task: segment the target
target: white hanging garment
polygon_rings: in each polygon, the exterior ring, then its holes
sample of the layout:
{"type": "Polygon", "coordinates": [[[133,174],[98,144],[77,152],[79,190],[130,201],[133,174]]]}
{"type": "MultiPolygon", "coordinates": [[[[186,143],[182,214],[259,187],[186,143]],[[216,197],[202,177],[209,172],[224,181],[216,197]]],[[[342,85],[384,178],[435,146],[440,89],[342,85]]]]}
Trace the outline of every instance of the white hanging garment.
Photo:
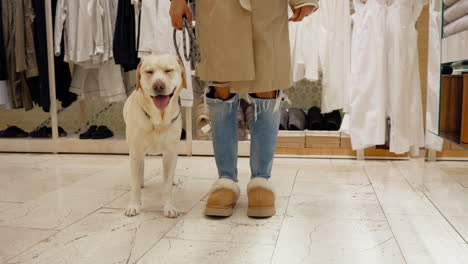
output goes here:
{"type": "Polygon", "coordinates": [[[322,103],[321,107],[322,113],[325,113],[344,108],[345,93],[344,93],[350,66],[350,44],[351,32],[350,9],[349,2],[341,0],[329,0],[321,2],[321,7],[319,11],[320,27],[319,35],[312,38],[321,42],[319,51],[320,65],[323,73],[322,86],[322,103]]]}
{"type": "Polygon", "coordinates": [[[115,64],[113,59],[113,37],[115,26],[117,11],[117,0],[58,0],[56,10],[54,38],[54,51],[56,55],[64,52],[64,60],[75,64],[70,91],[78,95],[80,99],[96,98],[98,97],[110,102],[122,101],[126,99],[126,95],[120,66],[115,64]],[[64,43],[64,50],[62,52],[60,47],[62,36],[64,43]]]}
{"type": "Polygon", "coordinates": [[[321,43],[318,39],[318,35],[320,30],[320,7],[315,13],[305,18],[303,22],[302,21],[303,26],[301,27],[302,35],[302,43],[300,46],[302,57],[305,67],[304,74],[304,78],[313,81],[319,80],[319,52],[321,43]]]}
{"type": "Polygon", "coordinates": [[[56,10],[54,36],[54,52],[56,56],[64,52],[64,61],[77,64],[96,64],[110,60],[113,56],[112,42],[117,8],[117,0],[58,0],[56,10]],[[64,51],[59,47],[63,36],[64,44],[64,51]]]}
{"type": "MultiPolygon", "coordinates": [[[[294,83],[304,79],[311,81],[315,81],[319,80],[319,43],[318,35],[320,27],[319,22],[320,22],[319,17],[320,9],[313,14],[305,18],[300,22],[289,22],[289,29],[291,52],[292,78],[294,83]]],[[[289,16],[294,14],[288,6],[289,16]]]]}
{"type": "Polygon", "coordinates": [[[161,18],[169,15],[164,13],[165,9],[165,1],[153,0],[146,0],[142,2],[140,18],[141,19],[140,26],[140,35],[138,51],[139,51],[139,57],[153,53],[164,53],[170,50],[170,46],[172,37],[167,38],[167,31],[172,29],[172,25],[168,21],[161,18]],[[169,30],[165,30],[166,27],[169,30]]]}
{"type": "Polygon", "coordinates": [[[94,33],[95,35],[95,39],[100,41],[99,45],[99,49],[96,48],[95,52],[95,56],[93,58],[93,63],[98,63],[105,62],[113,58],[113,38],[117,13],[117,0],[89,0],[91,1],[88,7],[88,12],[92,17],[96,19],[96,24],[98,25],[95,29],[94,33]],[[96,15],[93,13],[97,13],[96,15]]]}
{"type": "MultiPolygon", "coordinates": [[[[140,33],[139,37],[140,39],[138,50],[139,57],[151,54],[176,54],[173,41],[173,29],[169,13],[171,2],[164,0],[146,0],[142,2],[141,14],[140,33]]],[[[187,77],[187,89],[183,89],[181,94],[182,104],[184,106],[192,106],[193,102],[193,96],[192,83],[190,79],[191,72],[190,62],[183,60],[185,70],[187,77]]],[[[179,31],[176,38],[179,45],[179,50],[183,55],[183,39],[181,34],[179,31]]],[[[189,47],[188,42],[188,35],[187,38],[187,47],[189,47]]]]}
{"type": "MultiPolygon", "coordinates": [[[[294,57],[296,41],[296,37],[297,25],[299,24],[290,22],[288,24],[288,29],[290,45],[291,71],[291,75],[294,76],[294,71],[295,57],[294,57]]],[[[290,17],[292,13],[292,12],[289,7],[288,10],[288,17],[290,17]]]]}
{"type": "Polygon", "coordinates": [[[319,80],[319,71],[323,73],[322,84],[322,102],[321,109],[324,114],[344,107],[346,98],[345,91],[350,65],[350,41],[351,36],[350,7],[348,1],[338,0],[328,0],[321,3],[320,9],[313,14],[307,17],[301,22],[290,22],[289,26],[290,32],[292,67],[292,73],[293,81],[296,82],[304,78],[313,81],[319,80]]]}
{"type": "Polygon", "coordinates": [[[411,147],[418,149],[424,146],[424,133],[422,107],[421,85],[419,71],[418,40],[418,33],[416,29],[416,23],[424,4],[423,0],[387,0],[388,6],[386,19],[387,27],[385,31],[386,36],[388,65],[387,73],[388,87],[388,107],[387,112],[391,122],[390,139],[390,151],[399,154],[411,151],[411,147]]]}
{"type": "MultiPolygon", "coordinates": [[[[305,77],[305,66],[303,60],[302,55],[299,51],[300,49],[299,44],[300,46],[300,34],[298,34],[299,29],[302,23],[303,22],[289,22],[289,34],[290,44],[291,66],[291,70],[292,78],[293,82],[297,82],[301,80],[305,77]]],[[[288,8],[289,16],[292,16],[292,11],[288,8]]]]}
{"type": "Polygon", "coordinates": [[[91,28],[90,18],[88,16],[87,8],[88,1],[58,0],[57,3],[56,10],[54,34],[54,52],[56,56],[60,55],[63,51],[64,55],[64,60],[67,62],[79,62],[78,56],[79,58],[85,57],[89,58],[94,53],[93,44],[93,32],[91,28]],[[60,46],[62,37],[63,35],[64,46],[64,50],[62,51],[60,46]],[[77,36],[81,36],[78,41],[77,36]]]}
{"type": "Polygon", "coordinates": [[[441,50],[441,46],[442,10],[441,12],[442,4],[442,0],[432,0],[430,5],[429,28],[428,58],[428,71],[427,94],[427,106],[426,125],[427,129],[433,133],[438,133],[439,125],[439,118],[440,86],[440,80],[441,50]]]}
{"type": "Polygon", "coordinates": [[[355,12],[352,17],[353,21],[353,29],[351,51],[351,67],[349,81],[349,115],[347,121],[350,126],[344,130],[348,130],[351,137],[352,147],[355,150],[363,149],[372,146],[385,144],[386,120],[386,94],[387,80],[385,79],[386,73],[386,47],[384,34],[386,27],[386,7],[385,0],[378,0],[368,1],[365,5],[359,0],[354,0],[354,4],[355,12]]]}

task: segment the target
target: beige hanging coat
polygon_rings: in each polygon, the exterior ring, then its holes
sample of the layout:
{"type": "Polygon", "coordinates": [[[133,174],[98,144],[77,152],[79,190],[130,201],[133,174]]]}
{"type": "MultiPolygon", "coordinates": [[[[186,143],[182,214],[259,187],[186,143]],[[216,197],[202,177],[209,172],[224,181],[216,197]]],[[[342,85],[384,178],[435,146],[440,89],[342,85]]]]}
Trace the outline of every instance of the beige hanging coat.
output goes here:
{"type": "MultiPolygon", "coordinates": [[[[197,75],[205,81],[231,82],[231,93],[255,93],[286,89],[292,85],[288,23],[288,0],[198,0],[196,14],[197,37],[200,47],[201,62],[197,66],[197,75]]],[[[319,0],[289,0],[292,8],[308,4],[317,4],[319,0]]]]}

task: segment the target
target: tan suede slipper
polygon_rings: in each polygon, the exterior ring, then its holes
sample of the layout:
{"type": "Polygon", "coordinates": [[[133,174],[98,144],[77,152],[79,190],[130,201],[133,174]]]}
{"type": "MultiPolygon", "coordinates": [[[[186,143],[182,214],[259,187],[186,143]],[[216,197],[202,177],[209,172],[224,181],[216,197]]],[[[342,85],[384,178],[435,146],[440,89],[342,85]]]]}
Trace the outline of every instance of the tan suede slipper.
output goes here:
{"type": "Polygon", "coordinates": [[[275,194],[271,185],[270,181],[264,178],[257,177],[257,178],[252,178],[247,187],[248,201],[248,206],[247,215],[250,217],[270,217],[276,214],[275,204],[275,194]]]}
{"type": "Polygon", "coordinates": [[[230,216],[233,214],[233,210],[236,204],[240,194],[240,189],[236,182],[232,180],[225,178],[219,178],[213,185],[211,189],[209,198],[208,198],[205,210],[205,215],[210,216],[230,216]]]}

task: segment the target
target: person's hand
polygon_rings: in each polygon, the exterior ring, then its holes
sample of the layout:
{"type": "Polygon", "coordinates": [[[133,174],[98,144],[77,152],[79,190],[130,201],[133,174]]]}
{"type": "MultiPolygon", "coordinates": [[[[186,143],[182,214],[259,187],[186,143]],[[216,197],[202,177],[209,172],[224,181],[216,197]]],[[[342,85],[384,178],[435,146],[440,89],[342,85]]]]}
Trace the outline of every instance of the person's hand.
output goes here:
{"type": "Polygon", "coordinates": [[[298,8],[294,10],[294,14],[289,20],[289,21],[298,22],[302,21],[305,17],[311,14],[316,11],[317,7],[312,5],[308,5],[310,6],[305,6],[298,8]]]}
{"type": "Polygon", "coordinates": [[[169,11],[171,17],[172,25],[175,29],[182,30],[183,24],[183,16],[185,15],[186,18],[190,25],[192,25],[192,19],[191,15],[190,10],[186,1],[187,0],[172,0],[170,9],[170,13],[169,11]]]}

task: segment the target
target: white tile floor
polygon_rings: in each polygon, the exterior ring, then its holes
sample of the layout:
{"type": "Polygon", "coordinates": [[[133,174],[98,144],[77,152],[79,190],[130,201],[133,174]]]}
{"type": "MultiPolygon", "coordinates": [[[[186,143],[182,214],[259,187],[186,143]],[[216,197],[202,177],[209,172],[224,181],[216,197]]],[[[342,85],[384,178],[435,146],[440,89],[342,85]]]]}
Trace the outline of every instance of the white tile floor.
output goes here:
{"type": "Polygon", "coordinates": [[[213,158],[181,157],[177,170],[176,205],[185,214],[177,219],[164,218],[160,201],[161,175],[160,157],[148,157],[145,170],[146,186],[143,192],[143,211],[138,217],[128,218],[122,214],[129,196],[128,156],[0,154],[0,263],[45,263],[49,264],[68,263],[90,264],[133,263],[145,264],[162,263],[307,263],[432,264],[468,263],[468,163],[458,162],[426,163],[422,160],[404,161],[362,161],[344,160],[276,159],[272,181],[277,190],[277,215],[268,219],[252,219],[247,217],[245,189],[249,176],[248,159],[239,159],[240,184],[243,194],[233,216],[225,219],[205,218],[203,212],[207,193],[217,174],[213,158]]]}

